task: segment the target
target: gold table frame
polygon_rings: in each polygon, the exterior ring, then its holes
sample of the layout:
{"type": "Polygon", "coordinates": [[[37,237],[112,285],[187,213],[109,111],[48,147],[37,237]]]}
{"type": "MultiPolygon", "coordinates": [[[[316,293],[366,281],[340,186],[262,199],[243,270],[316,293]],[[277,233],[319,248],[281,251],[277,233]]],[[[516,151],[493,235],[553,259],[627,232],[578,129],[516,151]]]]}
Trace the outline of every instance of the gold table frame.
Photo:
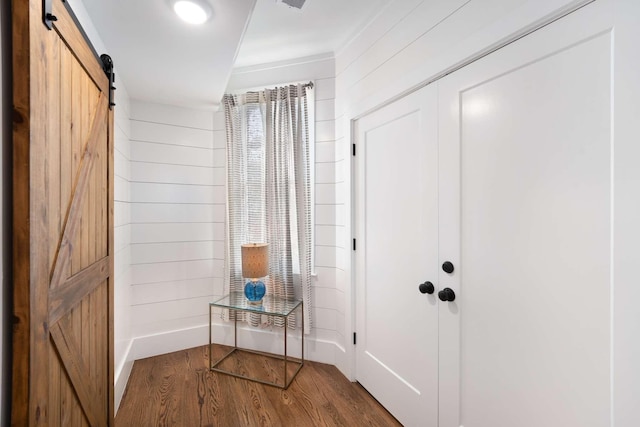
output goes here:
{"type": "Polygon", "coordinates": [[[304,322],[303,301],[282,298],[270,295],[265,296],[261,305],[251,305],[242,292],[233,292],[209,304],[209,370],[283,389],[287,389],[304,364],[304,322]],[[233,316],[234,328],[234,341],[233,348],[217,361],[212,364],[212,308],[219,308],[237,311],[280,317],[284,319],[284,355],[280,355],[241,348],[237,346],[237,316],[233,316]],[[283,361],[283,383],[272,382],[246,376],[218,367],[221,363],[235,352],[243,352],[255,354],[283,361]],[[288,319],[290,315],[300,309],[301,327],[301,358],[291,358],[287,354],[288,319]],[[287,367],[290,362],[299,365],[289,379],[287,367]]]}

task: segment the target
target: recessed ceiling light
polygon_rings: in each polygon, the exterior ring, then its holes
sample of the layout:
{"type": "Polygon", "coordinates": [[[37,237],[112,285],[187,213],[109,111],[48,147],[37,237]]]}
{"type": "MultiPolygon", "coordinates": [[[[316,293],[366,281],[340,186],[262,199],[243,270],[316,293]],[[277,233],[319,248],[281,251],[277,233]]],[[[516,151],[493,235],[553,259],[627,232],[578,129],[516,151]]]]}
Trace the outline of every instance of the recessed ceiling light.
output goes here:
{"type": "Polygon", "coordinates": [[[208,20],[211,14],[211,8],[206,2],[198,0],[176,0],[173,4],[174,11],[181,19],[188,23],[196,25],[202,24],[208,20]]]}

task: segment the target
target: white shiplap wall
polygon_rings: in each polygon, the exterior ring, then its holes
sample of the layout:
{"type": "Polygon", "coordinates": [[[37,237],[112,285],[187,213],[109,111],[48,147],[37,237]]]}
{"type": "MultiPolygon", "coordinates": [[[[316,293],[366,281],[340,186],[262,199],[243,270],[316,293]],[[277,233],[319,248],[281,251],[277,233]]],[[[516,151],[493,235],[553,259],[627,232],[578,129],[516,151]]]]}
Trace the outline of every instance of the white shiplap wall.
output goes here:
{"type": "MultiPolygon", "coordinates": [[[[351,125],[352,121],[387,102],[432,80],[444,72],[485,51],[524,29],[532,27],[547,17],[575,4],[584,3],[582,0],[439,0],[394,0],[357,36],[336,54],[336,175],[341,177],[335,200],[337,221],[346,225],[341,247],[347,248],[351,237],[351,172],[350,165],[351,125]]],[[[353,307],[351,254],[346,250],[337,254],[338,260],[337,285],[344,293],[338,309],[344,316],[344,323],[341,327],[347,337],[353,330],[353,307]]],[[[350,378],[354,378],[353,347],[343,340],[345,352],[337,353],[336,366],[350,378]]]]}
{"type": "Polygon", "coordinates": [[[226,92],[236,93],[294,83],[314,81],[315,111],[315,242],[315,271],[317,275],[312,282],[312,330],[310,336],[306,337],[306,355],[310,359],[327,363],[334,363],[336,351],[341,351],[336,346],[337,336],[344,333],[341,326],[344,322],[339,311],[342,299],[342,290],[336,286],[337,256],[342,253],[341,241],[344,233],[344,224],[336,214],[336,201],[339,197],[341,174],[337,173],[337,163],[335,144],[335,61],[331,55],[320,55],[313,57],[237,69],[233,72],[226,92]]]}
{"type": "Polygon", "coordinates": [[[134,353],[136,359],[207,343],[208,304],[214,296],[222,294],[224,267],[225,175],[224,124],[219,115],[214,112],[132,101],[131,126],[131,289],[132,333],[135,338],[134,353]]]}
{"type": "Polygon", "coordinates": [[[118,407],[126,386],[134,361],[130,350],[132,345],[130,306],[130,289],[131,277],[130,273],[131,251],[130,241],[131,236],[130,173],[130,123],[129,119],[130,111],[129,99],[124,85],[119,82],[116,94],[116,100],[114,127],[114,247],[115,254],[114,263],[114,347],[116,408],[118,407]]]}

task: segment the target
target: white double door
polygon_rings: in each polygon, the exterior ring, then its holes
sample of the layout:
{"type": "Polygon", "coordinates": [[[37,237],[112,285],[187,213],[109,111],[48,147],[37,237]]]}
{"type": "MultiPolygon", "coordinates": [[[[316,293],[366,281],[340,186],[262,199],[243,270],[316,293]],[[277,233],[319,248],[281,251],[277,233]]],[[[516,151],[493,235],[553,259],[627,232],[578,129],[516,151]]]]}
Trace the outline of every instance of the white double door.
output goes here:
{"type": "Polygon", "coordinates": [[[610,425],[612,398],[613,197],[615,165],[613,158],[613,28],[609,5],[603,1],[584,8],[424,88],[362,118],[355,123],[357,155],[354,161],[356,235],[359,243],[356,253],[356,379],[405,426],[478,427],[600,427],[610,425]],[[441,301],[437,294],[448,287],[455,295],[454,301],[441,301]],[[435,285],[433,294],[420,292],[419,285],[428,281],[435,285]],[[453,273],[442,271],[445,260],[453,263],[453,273]]]}

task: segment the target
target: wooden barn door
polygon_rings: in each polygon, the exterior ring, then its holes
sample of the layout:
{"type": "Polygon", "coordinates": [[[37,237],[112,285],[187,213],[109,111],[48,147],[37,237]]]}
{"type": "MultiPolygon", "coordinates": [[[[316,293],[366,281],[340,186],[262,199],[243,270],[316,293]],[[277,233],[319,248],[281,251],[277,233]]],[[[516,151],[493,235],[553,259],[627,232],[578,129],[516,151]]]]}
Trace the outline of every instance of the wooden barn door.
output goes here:
{"type": "Polygon", "coordinates": [[[113,425],[113,114],[110,108],[110,80],[104,72],[102,63],[86,40],[71,11],[63,0],[13,0],[14,142],[14,326],[12,425],[98,426],[113,425]],[[45,26],[43,7],[50,7],[52,29],[45,26]]]}

